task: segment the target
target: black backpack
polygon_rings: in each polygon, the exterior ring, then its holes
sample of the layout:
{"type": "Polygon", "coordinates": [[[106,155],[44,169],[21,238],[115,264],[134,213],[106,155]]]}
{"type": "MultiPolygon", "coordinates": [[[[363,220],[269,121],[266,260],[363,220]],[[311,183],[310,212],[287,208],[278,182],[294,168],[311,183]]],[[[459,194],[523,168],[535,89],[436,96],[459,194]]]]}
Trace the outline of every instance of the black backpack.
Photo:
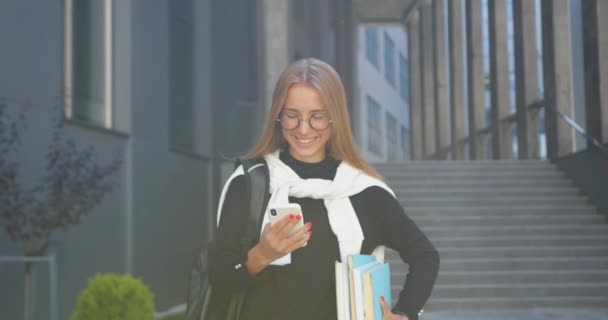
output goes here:
{"type": "MultiPolygon", "coordinates": [[[[206,249],[201,250],[192,270],[190,280],[190,289],[187,302],[186,320],[238,320],[245,297],[245,290],[226,296],[222,296],[213,290],[208,278],[208,268],[209,258],[213,256],[214,245],[212,241],[206,249]]],[[[243,166],[250,211],[245,234],[241,240],[241,249],[243,254],[247,253],[251,247],[257,243],[260,235],[261,224],[264,216],[265,207],[269,197],[269,173],[265,158],[250,159],[238,158],[235,164],[235,170],[239,165],[243,166]]]]}

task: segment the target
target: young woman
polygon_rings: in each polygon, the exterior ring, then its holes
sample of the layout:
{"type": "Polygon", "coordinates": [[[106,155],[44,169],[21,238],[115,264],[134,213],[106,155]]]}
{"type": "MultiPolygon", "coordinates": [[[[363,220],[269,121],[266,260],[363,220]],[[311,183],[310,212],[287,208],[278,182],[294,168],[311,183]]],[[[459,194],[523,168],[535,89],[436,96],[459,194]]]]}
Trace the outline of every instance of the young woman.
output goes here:
{"type": "Polygon", "coordinates": [[[213,286],[225,292],[247,290],[246,300],[241,313],[242,320],[262,319],[266,320],[281,319],[332,320],[337,318],[334,263],[353,253],[369,254],[380,245],[395,249],[409,266],[409,274],[396,304],[392,309],[381,299],[384,319],[417,319],[417,315],[429,297],[438,272],[440,258],[435,248],[416,225],[405,213],[390,188],[385,185],[381,176],[359,156],[352,137],[344,90],[340,77],[330,65],[316,59],[302,59],[288,66],[281,75],[275,87],[271,110],[261,138],[247,157],[252,158],[265,157],[270,173],[270,203],[299,203],[304,216],[292,215],[275,224],[265,223],[258,243],[244,257],[240,252],[240,240],[245,231],[247,209],[244,177],[236,173],[227,181],[218,213],[219,224],[216,241],[216,250],[210,268],[210,278],[213,286]],[[307,223],[294,235],[288,235],[301,218],[307,223]]]}

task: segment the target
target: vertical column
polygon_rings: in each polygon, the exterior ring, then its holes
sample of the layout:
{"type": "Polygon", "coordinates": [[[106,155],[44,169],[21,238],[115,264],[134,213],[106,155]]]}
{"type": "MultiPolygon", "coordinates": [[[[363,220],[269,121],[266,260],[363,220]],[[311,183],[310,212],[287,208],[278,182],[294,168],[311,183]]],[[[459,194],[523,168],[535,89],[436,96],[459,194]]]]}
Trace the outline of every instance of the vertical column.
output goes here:
{"type": "MultiPolygon", "coordinates": [[[[552,1],[541,0],[541,20],[542,30],[541,28],[543,54],[542,58],[543,68],[544,102],[546,105],[554,106],[555,104],[553,91],[555,90],[554,86],[555,76],[553,50],[549,49],[553,47],[553,20],[551,19],[552,9],[552,1]]],[[[555,128],[557,117],[553,112],[546,108],[545,109],[545,119],[544,123],[546,136],[547,158],[554,157],[556,153],[556,137],[555,128]]]]}
{"type": "Polygon", "coordinates": [[[337,0],[336,13],[338,19],[336,37],[336,53],[337,61],[336,70],[340,75],[344,85],[346,93],[347,103],[349,110],[351,126],[355,130],[354,134],[357,141],[361,141],[360,133],[356,131],[357,126],[355,125],[360,117],[360,111],[357,105],[358,100],[357,83],[357,66],[355,53],[357,52],[357,28],[358,22],[354,3],[350,0],[337,0]]]}
{"type": "Polygon", "coordinates": [[[598,4],[596,0],[588,0],[581,3],[582,10],[583,46],[583,58],[585,98],[586,129],[591,136],[597,138],[601,138],[601,120],[599,70],[600,62],[599,56],[598,21],[597,10],[598,4]]]}
{"type": "Polygon", "coordinates": [[[424,150],[422,104],[421,77],[420,36],[420,20],[419,13],[417,10],[412,16],[408,24],[408,50],[410,81],[410,119],[412,160],[420,160],[424,159],[424,150]]]}
{"type": "Polygon", "coordinates": [[[450,136],[448,116],[448,106],[447,69],[445,26],[445,3],[443,0],[433,1],[433,10],[434,20],[433,27],[434,43],[435,87],[436,122],[437,148],[439,150],[448,146],[450,142],[450,136]]]}
{"type": "Polygon", "coordinates": [[[608,14],[608,4],[604,1],[591,0],[582,2],[584,50],[585,92],[587,130],[591,136],[602,142],[608,142],[608,111],[607,107],[608,97],[608,90],[602,90],[608,83],[608,70],[606,60],[608,57],[608,32],[604,28],[608,28],[608,19],[602,15],[608,14]]]}
{"type": "Polygon", "coordinates": [[[432,0],[424,0],[420,8],[420,22],[421,64],[422,68],[421,73],[422,90],[423,94],[422,103],[424,131],[424,151],[425,157],[433,156],[437,150],[436,124],[435,111],[434,86],[433,53],[434,49],[433,42],[432,25],[433,19],[432,4],[432,0]]]}
{"type": "Polygon", "coordinates": [[[540,157],[539,148],[539,137],[540,133],[539,118],[539,111],[530,112],[527,110],[528,106],[539,99],[538,80],[538,69],[537,56],[538,54],[536,34],[536,6],[534,1],[522,0],[513,0],[514,30],[515,67],[516,87],[517,134],[518,144],[518,158],[525,159],[531,158],[535,159],[540,157]]]}
{"type": "Polygon", "coordinates": [[[451,144],[453,147],[452,155],[454,160],[464,160],[464,146],[457,143],[466,137],[464,107],[465,88],[464,69],[464,47],[463,43],[464,39],[463,28],[464,19],[463,12],[463,0],[453,0],[448,1],[449,37],[450,84],[451,128],[451,144]]]}
{"type": "Polygon", "coordinates": [[[284,68],[289,64],[289,28],[285,27],[289,25],[289,1],[275,0],[263,0],[262,8],[263,20],[263,40],[264,46],[263,50],[264,60],[264,71],[263,75],[264,83],[264,104],[267,108],[266,112],[268,112],[271,106],[273,92],[275,84],[284,68]]]}
{"type": "Polygon", "coordinates": [[[471,151],[471,159],[482,159],[486,156],[484,138],[475,134],[476,131],[485,127],[485,100],[484,96],[485,82],[484,84],[483,51],[482,16],[481,12],[482,0],[470,0],[466,2],[466,16],[468,72],[469,116],[469,130],[471,138],[470,153],[471,151]]]}
{"type": "MultiPolygon", "coordinates": [[[[568,0],[542,0],[543,12],[543,39],[545,98],[547,104],[553,107],[568,117],[573,118],[572,66],[571,43],[570,4],[568,0]]],[[[573,152],[574,130],[554,112],[546,110],[547,145],[549,158],[559,157],[573,152]]]]}
{"type": "Polygon", "coordinates": [[[510,96],[508,46],[507,11],[507,0],[494,0],[488,2],[488,17],[490,45],[490,66],[491,88],[491,99],[492,103],[491,108],[493,127],[492,137],[493,145],[493,155],[494,159],[507,159],[512,158],[511,125],[507,123],[501,123],[500,120],[506,118],[510,113],[510,96]]]}
{"type": "Polygon", "coordinates": [[[598,49],[599,63],[599,88],[605,88],[600,91],[600,96],[599,107],[601,115],[601,134],[598,138],[604,143],[608,143],[608,88],[608,62],[608,2],[604,0],[597,0],[598,49]]]}

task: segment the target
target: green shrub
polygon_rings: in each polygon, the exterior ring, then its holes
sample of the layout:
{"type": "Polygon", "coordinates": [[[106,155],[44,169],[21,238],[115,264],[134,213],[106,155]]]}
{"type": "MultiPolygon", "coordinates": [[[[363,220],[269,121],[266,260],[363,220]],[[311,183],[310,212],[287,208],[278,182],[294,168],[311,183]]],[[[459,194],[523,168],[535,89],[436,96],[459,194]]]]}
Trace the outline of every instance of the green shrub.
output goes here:
{"type": "Polygon", "coordinates": [[[140,280],[134,278],[129,275],[107,274],[97,274],[89,280],[88,286],[79,296],[75,310],[72,316],[71,320],[153,320],[155,316],[155,310],[152,293],[140,280]]]}

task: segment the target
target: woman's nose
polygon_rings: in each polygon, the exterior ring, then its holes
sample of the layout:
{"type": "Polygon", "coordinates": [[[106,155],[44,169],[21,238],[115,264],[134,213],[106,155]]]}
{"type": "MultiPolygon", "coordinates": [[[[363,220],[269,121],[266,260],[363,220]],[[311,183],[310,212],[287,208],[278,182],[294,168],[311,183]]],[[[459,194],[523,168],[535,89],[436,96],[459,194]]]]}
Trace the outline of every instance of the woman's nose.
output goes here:
{"type": "Polygon", "coordinates": [[[298,132],[303,133],[301,134],[307,133],[312,130],[309,123],[309,119],[300,118],[300,124],[298,127],[298,132]]]}

